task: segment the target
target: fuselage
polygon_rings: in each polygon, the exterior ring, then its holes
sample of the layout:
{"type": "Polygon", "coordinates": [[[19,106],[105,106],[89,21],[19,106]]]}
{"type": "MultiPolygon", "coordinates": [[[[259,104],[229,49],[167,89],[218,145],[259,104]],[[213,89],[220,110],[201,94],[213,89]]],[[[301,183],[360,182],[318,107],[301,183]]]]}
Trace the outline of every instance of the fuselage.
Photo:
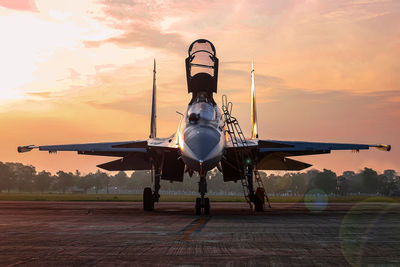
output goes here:
{"type": "Polygon", "coordinates": [[[206,99],[198,99],[189,103],[187,110],[182,119],[178,131],[178,139],[179,147],[181,151],[182,159],[186,165],[190,170],[197,171],[201,174],[204,174],[218,165],[224,153],[226,139],[225,136],[224,121],[220,110],[214,101],[209,101],[206,99]]]}

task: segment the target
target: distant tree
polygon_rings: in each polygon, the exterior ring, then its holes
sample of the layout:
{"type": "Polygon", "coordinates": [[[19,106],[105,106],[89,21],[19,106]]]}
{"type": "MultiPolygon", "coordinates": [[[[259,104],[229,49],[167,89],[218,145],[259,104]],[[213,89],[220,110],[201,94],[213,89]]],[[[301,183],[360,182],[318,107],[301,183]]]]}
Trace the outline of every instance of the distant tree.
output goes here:
{"type": "Polygon", "coordinates": [[[396,180],[396,175],[397,175],[396,171],[391,169],[386,169],[388,170],[384,170],[383,176],[384,175],[390,180],[396,180]]]}
{"type": "Polygon", "coordinates": [[[348,192],[359,193],[363,192],[365,191],[363,181],[362,175],[360,173],[356,173],[352,171],[345,171],[344,173],[343,171],[343,176],[346,178],[348,186],[348,192]]]}
{"type": "Polygon", "coordinates": [[[115,176],[111,177],[111,184],[116,187],[120,189],[124,189],[126,185],[128,177],[127,174],[123,171],[119,171],[115,176]]]}
{"type": "Polygon", "coordinates": [[[292,179],[291,186],[291,190],[296,194],[305,194],[307,190],[308,184],[308,178],[307,174],[303,173],[296,173],[291,175],[291,181],[292,179]]]}
{"type": "Polygon", "coordinates": [[[346,196],[348,193],[349,187],[349,183],[347,178],[343,175],[337,177],[337,194],[344,196],[346,196]]]}
{"type": "Polygon", "coordinates": [[[75,184],[76,182],[77,184],[79,180],[82,176],[81,172],[79,170],[75,170],[74,177],[75,184]]]}
{"type": "Polygon", "coordinates": [[[323,172],[318,173],[315,177],[313,182],[315,187],[320,189],[327,193],[327,194],[332,193],[336,191],[336,186],[337,182],[336,177],[336,173],[335,173],[330,170],[324,169],[323,172]]]}
{"type": "Polygon", "coordinates": [[[84,190],[85,194],[87,193],[88,189],[91,189],[89,188],[93,187],[92,182],[93,179],[91,178],[93,175],[93,173],[90,173],[84,176],[80,176],[77,181],[77,187],[84,190]]]}
{"type": "Polygon", "coordinates": [[[362,178],[364,192],[367,193],[371,194],[372,193],[377,193],[379,189],[379,184],[378,175],[376,171],[372,169],[368,168],[364,168],[364,169],[360,174],[362,178]]]}
{"type": "MultiPolygon", "coordinates": [[[[358,193],[358,192],[371,194],[378,193],[390,196],[400,196],[400,178],[394,170],[385,170],[380,176],[375,170],[368,168],[364,168],[363,170],[356,173],[352,171],[346,171],[340,176],[336,178],[336,174],[329,170],[324,169],[322,172],[314,169],[308,171],[304,173],[286,173],[282,175],[274,174],[267,175],[263,172],[259,172],[268,193],[284,193],[291,192],[294,194],[303,194],[309,190],[318,188],[328,193],[337,192],[344,195],[350,192],[358,193]]],[[[106,173],[99,171],[84,176],[77,170],[73,173],[67,173],[60,170],[56,176],[51,176],[49,172],[43,171],[37,174],[33,166],[25,165],[18,163],[4,163],[0,162],[0,191],[17,189],[22,192],[36,190],[43,192],[52,188],[64,192],[75,186],[82,189],[86,192],[92,187],[98,194],[98,191],[105,188],[108,194],[110,186],[114,186],[120,189],[137,190],[141,190],[145,187],[152,186],[152,179],[149,171],[134,171],[129,178],[125,172],[121,171],[112,177],[106,173]]],[[[209,192],[227,192],[242,193],[242,183],[224,182],[222,175],[216,168],[207,173],[207,180],[209,192]]],[[[174,183],[164,180],[161,181],[161,190],[186,191],[197,191],[199,178],[198,174],[194,174],[192,178],[185,173],[183,183],[174,183]]]]}
{"type": "MultiPolygon", "coordinates": [[[[125,188],[128,189],[142,190],[146,187],[152,187],[153,183],[150,171],[134,171],[131,175],[126,181],[126,185],[125,188]]],[[[192,183],[191,182],[191,180],[187,175],[187,179],[186,176],[183,181],[183,183],[178,183],[181,184],[175,183],[170,183],[169,181],[161,180],[161,190],[183,190],[190,191],[188,184],[192,183]]]]}
{"type": "Polygon", "coordinates": [[[6,163],[6,165],[8,165],[10,169],[13,173],[12,178],[13,176],[15,185],[20,192],[25,192],[32,191],[33,187],[33,179],[36,173],[35,167],[34,167],[30,165],[24,165],[20,163],[6,163]]]}
{"type": "Polygon", "coordinates": [[[63,171],[58,171],[57,174],[57,180],[56,187],[64,193],[70,188],[74,186],[75,184],[75,178],[73,174],[69,172],[70,173],[67,173],[63,171]]]}
{"type": "Polygon", "coordinates": [[[354,171],[344,171],[342,175],[344,177],[347,179],[351,179],[352,178],[357,175],[356,174],[354,171]]]}
{"type": "Polygon", "coordinates": [[[109,188],[111,185],[111,178],[108,174],[104,172],[100,172],[101,178],[99,179],[102,179],[105,187],[106,189],[106,193],[109,194],[109,188]]]}
{"type": "Polygon", "coordinates": [[[316,175],[320,173],[320,171],[315,169],[310,169],[312,170],[308,170],[306,173],[309,178],[310,179],[312,180],[316,175]]]}
{"type": "Polygon", "coordinates": [[[0,163],[0,191],[1,191],[5,189],[9,192],[15,186],[14,179],[14,174],[11,169],[10,166],[1,162],[0,163]]]}
{"type": "Polygon", "coordinates": [[[267,181],[266,186],[267,192],[280,193],[284,193],[288,191],[292,182],[291,178],[289,174],[285,174],[284,176],[280,176],[273,174],[269,175],[266,180],[267,181]]]}
{"type": "Polygon", "coordinates": [[[280,176],[274,174],[270,174],[270,175],[266,177],[265,182],[266,189],[267,193],[275,193],[277,192],[276,187],[277,180],[280,179],[280,176]]]}
{"type": "Polygon", "coordinates": [[[34,185],[35,189],[36,189],[43,193],[45,190],[49,190],[51,186],[52,180],[53,180],[50,172],[47,172],[43,170],[34,177],[34,185]]]}
{"type": "Polygon", "coordinates": [[[126,189],[130,190],[134,190],[141,189],[142,185],[142,182],[137,172],[133,172],[129,178],[127,178],[125,182],[123,187],[126,189]]]}
{"type": "Polygon", "coordinates": [[[380,193],[387,196],[397,195],[398,191],[398,187],[396,173],[394,170],[385,170],[384,173],[378,176],[378,189],[379,193],[380,193]]]}
{"type": "Polygon", "coordinates": [[[108,176],[106,173],[101,172],[98,170],[97,172],[90,177],[91,181],[91,183],[93,186],[97,195],[98,191],[99,190],[103,189],[106,185],[107,184],[108,176]]]}

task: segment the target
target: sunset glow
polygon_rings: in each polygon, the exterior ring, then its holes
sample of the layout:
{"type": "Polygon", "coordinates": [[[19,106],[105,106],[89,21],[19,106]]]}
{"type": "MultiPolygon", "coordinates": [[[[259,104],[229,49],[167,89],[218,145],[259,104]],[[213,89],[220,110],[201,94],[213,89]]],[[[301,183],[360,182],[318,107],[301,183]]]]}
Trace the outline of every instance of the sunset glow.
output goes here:
{"type": "Polygon", "coordinates": [[[51,155],[37,152],[17,154],[17,145],[41,145],[146,139],[149,134],[153,58],[157,60],[158,135],[165,138],[176,130],[180,117],[175,111],[184,111],[190,97],[187,93],[184,64],[190,42],[203,37],[214,43],[220,61],[219,86],[215,101],[220,104],[223,93],[234,103],[233,111],[246,135],[250,136],[250,111],[251,61],[254,60],[257,102],[258,132],[261,139],[269,139],[364,143],[368,144],[387,143],[392,145],[392,152],[386,153],[373,149],[362,153],[335,152],[331,155],[311,156],[297,158],[320,169],[327,168],[338,172],[369,167],[379,170],[390,169],[400,170],[400,77],[400,1],[379,0],[333,1],[300,0],[274,1],[126,1],[102,1],[0,0],[0,21],[2,37],[0,44],[0,107],[1,139],[0,162],[20,162],[51,171],[79,169],[83,172],[95,171],[95,164],[107,162],[108,158],[81,156],[68,152],[51,155]]]}

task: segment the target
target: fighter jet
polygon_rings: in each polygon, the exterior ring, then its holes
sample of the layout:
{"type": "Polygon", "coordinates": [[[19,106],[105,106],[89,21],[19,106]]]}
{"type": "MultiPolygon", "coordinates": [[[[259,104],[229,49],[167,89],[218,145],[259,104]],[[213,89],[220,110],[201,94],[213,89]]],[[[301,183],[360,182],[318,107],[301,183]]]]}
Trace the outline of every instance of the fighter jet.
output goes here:
{"type": "Polygon", "coordinates": [[[153,180],[153,188],[144,188],[143,195],[143,210],[150,211],[154,209],[154,203],[159,202],[160,179],[183,182],[185,172],[192,176],[195,171],[199,174],[198,190],[201,196],[196,199],[195,211],[197,215],[210,213],[210,203],[209,198],[205,197],[207,190],[206,173],[214,168],[222,172],[224,181],[241,181],[245,192],[245,196],[250,206],[256,211],[262,211],[267,198],[258,170],[277,170],[298,171],[312,166],[290,158],[294,156],[325,154],[329,153],[333,150],[364,150],[373,147],[383,150],[390,151],[390,145],[376,144],[353,144],[309,142],[274,140],[262,140],[258,138],[258,131],[254,79],[254,68],[252,68],[251,105],[251,134],[249,138],[245,138],[238,121],[232,115],[232,103],[227,101],[226,95],[222,97],[222,111],[218,106],[214,99],[217,89],[219,63],[214,45],[209,41],[202,38],[193,42],[188,49],[188,56],[185,61],[188,93],[192,96],[185,113],[183,113],[176,132],[166,138],[157,138],[156,109],[156,70],[154,61],[152,105],[149,139],[118,142],[38,146],[32,145],[18,147],[18,152],[26,152],[36,149],[53,153],[59,151],[77,151],[78,154],[89,155],[118,157],[119,159],[96,166],[109,171],[150,170],[153,180]],[[255,191],[255,182],[257,186],[255,191]]]}

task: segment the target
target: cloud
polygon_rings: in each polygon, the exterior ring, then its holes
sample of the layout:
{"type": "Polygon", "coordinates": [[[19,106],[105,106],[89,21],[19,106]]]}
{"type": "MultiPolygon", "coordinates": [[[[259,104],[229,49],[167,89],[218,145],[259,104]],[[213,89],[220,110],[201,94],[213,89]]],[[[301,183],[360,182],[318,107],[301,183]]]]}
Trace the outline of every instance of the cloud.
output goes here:
{"type": "MultiPolygon", "coordinates": [[[[400,96],[396,95],[398,96],[392,96],[387,99],[387,101],[391,102],[400,103],[400,96]]],[[[399,95],[400,93],[400,92],[398,93],[399,95]]]]}
{"type": "Polygon", "coordinates": [[[187,45],[181,33],[170,31],[170,27],[181,20],[177,17],[172,18],[171,14],[177,15],[176,8],[183,5],[170,4],[171,2],[149,1],[135,1],[119,0],[117,1],[102,1],[104,15],[98,17],[99,20],[104,21],[110,26],[115,29],[122,31],[121,34],[102,40],[88,40],[84,42],[86,47],[97,47],[107,43],[112,43],[124,48],[135,47],[142,47],[154,49],[159,49],[174,53],[184,51],[187,45]]]}
{"type": "Polygon", "coordinates": [[[2,6],[6,8],[22,11],[39,12],[39,11],[34,0],[0,0],[0,6],[2,6]]]}
{"type": "Polygon", "coordinates": [[[232,1],[216,1],[212,2],[203,0],[175,1],[130,1],[120,0],[116,1],[100,1],[104,15],[98,15],[97,19],[111,27],[122,32],[121,34],[102,40],[87,40],[85,43],[86,47],[97,47],[106,43],[112,43],[124,48],[141,46],[152,49],[156,48],[168,52],[177,53],[181,53],[186,50],[190,40],[218,35],[221,31],[225,31],[235,19],[239,7],[240,10],[240,5],[232,5],[232,1]],[[224,10],[224,15],[221,14],[221,10],[224,10]]]}
{"type": "Polygon", "coordinates": [[[44,92],[27,92],[26,95],[35,97],[46,98],[50,98],[52,94],[52,92],[46,91],[44,92]]]}
{"type": "Polygon", "coordinates": [[[105,102],[95,101],[89,101],[85,102],[96,109],[109,109],[113,110],[139,114],[144,115],[149,113],[149,104],[151,100],[147,98],[147,94],[143,92],[138,94],[132,95],[126,95],[115,100],[105,102]],[[148,101],[144,100],[147,99],[148,101]]]}
{"type": "Polygon", "coordinates": [[[176,33],[163,33],[158,29],[153,28],[146,26],[131,25],[131,30],[127,31],[120,35],[103,40],[97,41],[85,41],[84,43],[86,47],[97,47],[103,44],[108,43],[113,43],[123,48],[134,47],[144,47],[160,49],[165,50],[172,52],[181,52],[185,50],[186,44],[180,35],[176,33]]]}

